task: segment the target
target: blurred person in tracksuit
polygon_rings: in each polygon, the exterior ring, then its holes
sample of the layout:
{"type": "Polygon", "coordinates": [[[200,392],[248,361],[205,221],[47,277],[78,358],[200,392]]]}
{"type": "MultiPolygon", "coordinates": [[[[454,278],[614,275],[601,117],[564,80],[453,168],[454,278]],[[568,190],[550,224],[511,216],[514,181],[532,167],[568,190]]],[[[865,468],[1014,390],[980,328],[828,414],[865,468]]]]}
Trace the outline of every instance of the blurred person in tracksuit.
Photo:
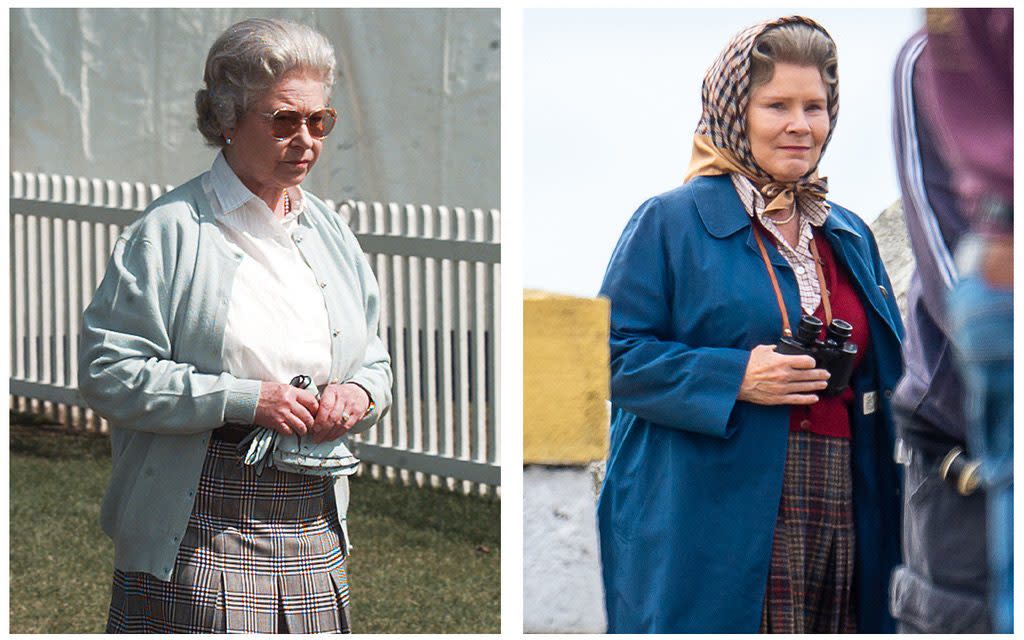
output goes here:
{"type": "Polygon", "coordinates": [[[900,53],[895,74],[894,136],[907,225],[917,265],[908,294],[907,336],[904,344],[906,373],[892,400],[898,414],[901,441],[896,455],[905,464],[904,563],[893,572],[890,609],[903,632],[1012,632],[1012,364],[1013,344],[1012,292],[1013,132],[1012,9],[930,9],[926,28],[911,38],[900,53]]]}

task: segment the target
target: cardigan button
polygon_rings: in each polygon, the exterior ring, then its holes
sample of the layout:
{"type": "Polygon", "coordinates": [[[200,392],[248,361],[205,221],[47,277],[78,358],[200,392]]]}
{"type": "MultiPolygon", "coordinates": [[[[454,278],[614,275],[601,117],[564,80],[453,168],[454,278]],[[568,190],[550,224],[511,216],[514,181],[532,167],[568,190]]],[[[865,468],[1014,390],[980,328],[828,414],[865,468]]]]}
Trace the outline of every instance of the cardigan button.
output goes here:
{"type": "Polygon", "coordinates": [[[890,398],[891,398],[893,391],[890,389],[886,389],[884,392],[884,394],[887,399],[890,398]]]}

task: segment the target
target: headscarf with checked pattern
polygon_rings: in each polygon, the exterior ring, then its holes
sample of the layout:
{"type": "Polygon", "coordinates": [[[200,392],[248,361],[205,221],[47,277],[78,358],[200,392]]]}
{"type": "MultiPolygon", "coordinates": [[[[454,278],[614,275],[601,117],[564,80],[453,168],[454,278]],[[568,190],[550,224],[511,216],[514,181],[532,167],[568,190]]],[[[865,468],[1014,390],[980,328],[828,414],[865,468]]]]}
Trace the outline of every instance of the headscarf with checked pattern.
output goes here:
{"type": "MultiPolygon", "coordinates": [[[[746,114],[749,98],[751,52],[757,37],[770,28],[793,23],[804,24],[819,30],[831,41],[831,37],[821,25],[804,16],[789,16],[763,22],[747,28],[735,35],[708,70],[702,85],[702,115],[696,130],[691,160],[685,180],[701,175],[716,175],[738,173],[749,179],[760,191],[766,201],[765,212],[788,211],[795,198],[799,207],[818,210],[822,219],[830,208],[825,201],[828,180],[817,175],[817,167],[794,183],[779,183],[755,162],[746,130],[746,114]]],[[[830,128],[822,148],[822,154],[835,129],[839,105],[838,86],[826,84],[830,128]]]]}

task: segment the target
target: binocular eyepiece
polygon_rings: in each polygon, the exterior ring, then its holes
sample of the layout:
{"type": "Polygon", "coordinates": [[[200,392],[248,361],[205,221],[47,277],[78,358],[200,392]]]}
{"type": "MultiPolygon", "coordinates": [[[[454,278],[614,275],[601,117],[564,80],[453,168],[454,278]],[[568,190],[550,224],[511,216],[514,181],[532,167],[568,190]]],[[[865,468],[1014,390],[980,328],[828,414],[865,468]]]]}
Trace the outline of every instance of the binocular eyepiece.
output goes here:
{"type": "Polygon", "coordinates": [[[825,396],[836,396],[848,387],[858,346],[849,341],[853,329],[851,324],[841,319],[833,319],[826,330],[824,341],[818,338],[824,325],[820,319],[810,315],[802,315],[795,337],[782,336],[777,344],[776,352],[786,355],[809,355],[815,359],[816,367],[827,370],[831,374],[827,388],[820,393],[825,396]]]}

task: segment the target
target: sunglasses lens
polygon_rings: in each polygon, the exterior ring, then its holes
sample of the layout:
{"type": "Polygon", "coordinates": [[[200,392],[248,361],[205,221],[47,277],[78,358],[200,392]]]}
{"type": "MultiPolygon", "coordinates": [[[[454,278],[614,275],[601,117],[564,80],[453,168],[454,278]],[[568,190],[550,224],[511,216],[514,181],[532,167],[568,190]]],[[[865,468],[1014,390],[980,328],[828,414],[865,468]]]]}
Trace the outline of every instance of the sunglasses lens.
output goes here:
{"type": "Polygon", "coordinates": [[[301,126],[303,121],[303,116],[299,112],[293,111],[277,111],[272,119],[272,134],[277,138],[282,139],[290,137],[296,133],[301,126]]]}
{"type": "Polygon", "coordinates": [[[319,138],[323,138],[329,134],[335,125],[336,118],[332,110],[323,109],[310,114],[307,121],[307,125],[312,136],[319,138]]]}
{"type": "Polygon", "coordinates": [[[289,138],[296,134],[305,122],[312,137],[323,138],[330,133],[336,123],[336,115],[333,109],[322,109],[312,113],[307,117],[300,112],[289,110],[281,110],[276,112],[271,120],[272,135],[276,138],[282,140],[289,138]]]}

